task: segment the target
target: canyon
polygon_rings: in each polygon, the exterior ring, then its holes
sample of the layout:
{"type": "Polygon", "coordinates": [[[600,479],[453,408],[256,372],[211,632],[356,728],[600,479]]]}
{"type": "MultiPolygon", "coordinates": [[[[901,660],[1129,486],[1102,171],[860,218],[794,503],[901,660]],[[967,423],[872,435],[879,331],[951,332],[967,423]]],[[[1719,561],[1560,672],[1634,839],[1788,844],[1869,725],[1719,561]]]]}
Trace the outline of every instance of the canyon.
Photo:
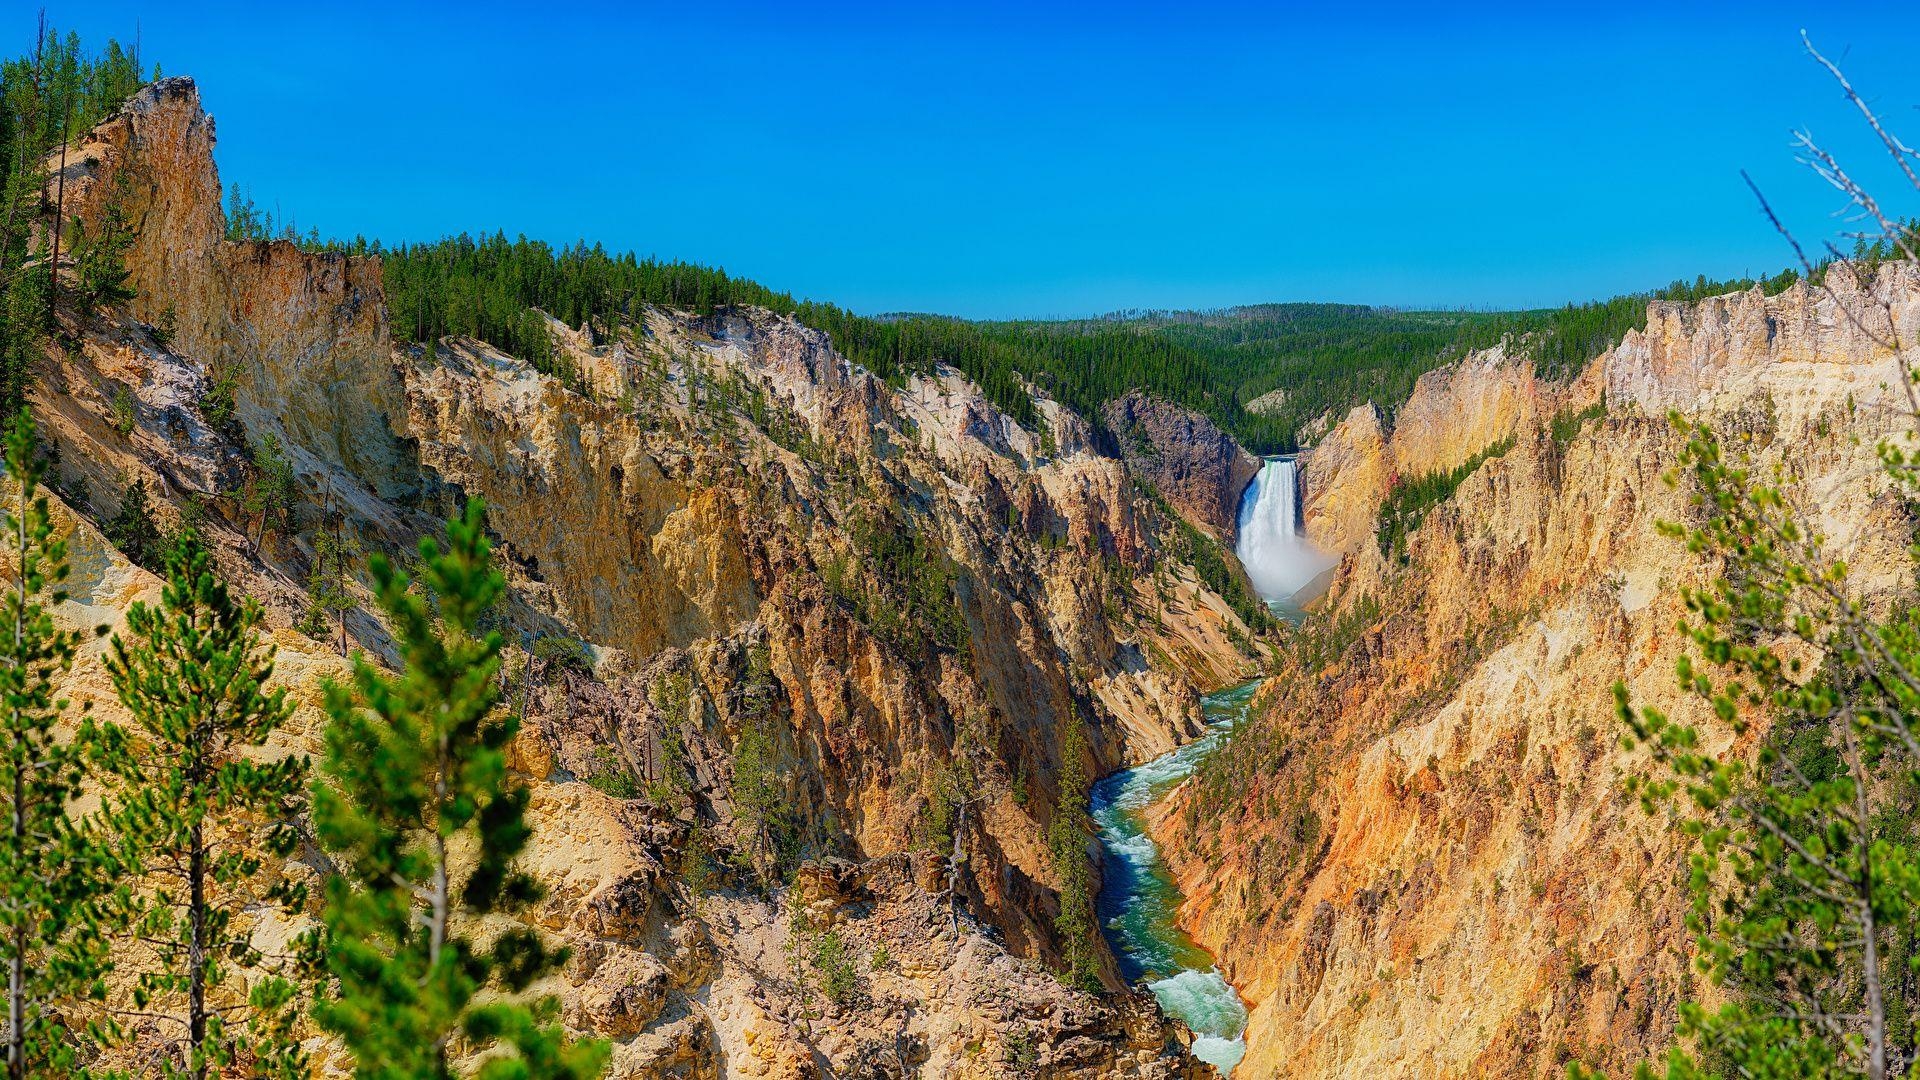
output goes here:
{"type": "Polygon", "coordinates": [[[1224,753],[1156,810],[1155,832],[1186,898],[1181,920],[1251,1003],[1243,1076],[1538,1077],[1577,1059],[1621,1076],[1673,1043],[1678,1003],[1715,992],[1690,970],[1686,841],[1665,819],[1645,814],[1622,780],[1643,767],[1645,751],[1622,750],[1608,688],[1622,681],[1638,699],[1700,725],[1715,750],[1747,751],[1766,735],[1762,723],[1737,736],[1676,684],[1682,585],[1704,585],[1712,569],[1656,525],[1690,520],[1689,490],[1670,481],[1683,441],[1668,412],[1707,422],[1766,475],[1776,475],[1869,604],[1912,595],[1911,512],[1889,482],[1875,448],[1912,430],[1901,382],[1916,358],[1881,342],[1911,340],[1920,316],[1920,277],[1906,264],[1863,275],[1836,265],[1820,289],[1800,283],[1773,297],[1757,289],[1691,304],[1653,304],[1647,322],[1564,386],[1537,381],[1529,365],[1492,350],[1424,375],[1388,429],[1373,406],[1356,407],[1303,456],[1305,536],[1342,559],[1328,594],[1224,753]],[[1454,468],[1494,449],[1421,523],[1402,552],[1382,550],[1370,526],[1397,479],[1454,468]]]}
{"type": "MultiPolygon", "coordinates": [[[[275,752],[318,754],[323,688],[355,652],[398,661],[360,579],[338,626],[304,631],[322,534],[401,558],[469,496],[481,496],[510,591],[498,615],[513,651],[509,696],[526,715],[511,764],[532,786],[530,868],[549,893],[530,918],[574,957],[546,983],[574,1034],[613,1040],[613,1077],[1217,1077],[1135,976],[1160,984],[1205,970],[1217,1012],[1229,983],[1247,1005],[1236,1077],[1537,1077],[1576,1059],[1622,1073],[1671,1045],[1678,1004],[1706,992],[1690,968],[1684,839],[1628,797],[1621,782],[1645,757],[1618,744],[1611,685],[1703,725],[1720,748],[1751,748],[1674,687],[1682,586],[1713,572],[1657,527],[1689,515],[1688,490],[1667,480],[1682,445],[1668,412],[1710,422],[1762,468],[1778,468],[1870,600],[1910,596],[1912,512],[1886,483],[1874,446],[1905,431],[1905,356],[1882,346],[1875,318],[1910,342],[1920,330],[1920,272],[1833,266],[1824,283],[1665,304],[1569,381],[1544,380],[1516,342],[1475,352],[1422,374],[1407,401],[1366,402],[1318,421],[1299,456],[1261,461],[1201,414],[1136,391],[1081,417],[1037,387],[1024,425],[953,367],[876,378],[792,315],[742,306],[704,314],[647,306],[614,328],[546,322],[556,353],[538,365],[471,337],[409,345],[391,334],[380,259],[227,237],[211,121],[190,78],[151,84],[75,145],[49,186],[58,214],[96,223],[112,208],[132,222],[129,302],[65,319],[28,394],[48,450],[76,569],[63,623],[112,624],[159,585],[102,532],[140,488],[164,529],[196,528],[228,577],[265,606],[282,682],[301,705],[275,752]],[[1137,883],[1155,866],[1163,920],[1191,940],[1150,964],[1126,927],[1074,940],[1069,859],[1137,883]],[[1397,544],[1381,544],[1381,513],[1406,480],[1473,467],[1397,544]],[[272,529],[240,497],[264,446],[290,462],[296,498],[272,529]],[[1274,632],[1235,612],[1233,587],[1285,601],[1311,586],[1311,608],[1274,632]],[[852,959],[854,991],[828,990],[810,956],[829,937],[852,959]],[[741,795],[742,759],[771,756],[775,809],[741,795]],[[1052,842],[1093,800],[1080,851],[1052,842]],[[1259,683],[1204,712],[1203,694],[1259,683]]],[[[115,717],[100,645],[89,645],[63,689],[115,717]]],[[[306,925],[259,910],[249,930],[264,948],[306,925]]],[[[1234,1016],[1198,1048],[1222,1064],[1239,1056],[1234,1016]]],[[[317,881],[327,862],[309,838],[283,875],[317,881]]],[[[323,1074],[349,1067],[315,1035],[323,1074]]]]}
{"type": "MultiPolygon", "coordinates": [[[[534,919],[576,956],[551,986],[576,1032],[615,1040],[613,1076],[1204,1076],[1147,996],[1125,989],[1103,941],[1089,941],[1099,995],[1061,982],[1060,871],[1043,838],[1062,805],[1063,729],[1081,730],[1074,772],[1099,775],[1167,751],[1201,731],[1198,693],[1255,672],[1247,628],[1165,544],[1171,524],[1079,417],[1041,398],[1043,434],[1019,426],[948,368],[890,386],[840,357],[824,335],[764,310],[701,316],[647,309],[615,341],[553,323],[568,379],[469,339],[407,347],[386,330],[379,260],[226,238],[210,120],[190,79],[154,83],[81,141],[54,182],[66,213],[93,222],[114,204],[133,224],[129,303],[65,325],[70,345],[48,351],[31,393],[80,565],[66,617],[99,621],[156,592],[156,581],[104,541],[98,528],[143,484],[163,529],[191,523],[213,547],[223,572],[266,606],[284,682],[303,704],[281,750],[316,754],[322,681],[345,672],[331,633],[298,633],[318,534],[349,535],[361,551],[404,554],[468,495],[483,496],[510,590],[502,615],[527,716],[512,762],[533,783],[531,867],[549,890],[534,919]],[[732,794],[739,746],[751,738],[771,747],[779,794],[777,851],[758,844],[732,794]],[[273,536],[239,504],[249,454],[270,441],[291,464],[297,500],[273,536]],[[829,932],[857,959],[859,996],[827,1000],[803,958],[829,932]],[[786,883],[764,894],[696,852],[729,848],[786,883]],[[207,406],[218,386],[232,392],[232,421],[222,425],[207,406]],[[608,794],[625,786],[659,791],[643,799],[608,794]]],[[[363,600],[343,617],[349,646],[393,662],[391,643],[363,600]]],[[[97,649],[76,666],[69,690],[113,715],[97,649]]],[[[262,913],[253,932],[265,942],[294,932],[262,913]]],[[[324,857],[309,849],[285,873],[312,878],[324,857]]],[[[344,1067],[316,1042],[323,1070],[344,1067]]]]}

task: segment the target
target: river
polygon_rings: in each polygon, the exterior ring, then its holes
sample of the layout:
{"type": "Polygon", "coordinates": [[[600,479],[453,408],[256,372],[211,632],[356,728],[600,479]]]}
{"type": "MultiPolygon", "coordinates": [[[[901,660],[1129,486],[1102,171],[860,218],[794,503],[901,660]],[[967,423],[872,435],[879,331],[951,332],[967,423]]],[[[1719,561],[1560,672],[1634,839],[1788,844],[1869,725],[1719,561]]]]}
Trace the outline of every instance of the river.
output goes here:
{"type": "Polygon", "coordinates": [[[1224,741],[1228,731],[1244,717],[1258,680],[1203,697],[1203,707],[1211,729],[1205,736],[1144,764],[1106,777],[1093,787],[1089,807],[1106,854],[1104,884],[1096,905],[1099,917],[1128,981],[1146,984],[1166,1013],[1184,1022],[1196,1034],[1193,1053],[1228,1076],[1244,1054],[1245,1005],[1215,967],[1212,957],[1179,927],[1176,916],[1183,897],[1146,829],[1146,809],[1185,778],[1224,741]]]}

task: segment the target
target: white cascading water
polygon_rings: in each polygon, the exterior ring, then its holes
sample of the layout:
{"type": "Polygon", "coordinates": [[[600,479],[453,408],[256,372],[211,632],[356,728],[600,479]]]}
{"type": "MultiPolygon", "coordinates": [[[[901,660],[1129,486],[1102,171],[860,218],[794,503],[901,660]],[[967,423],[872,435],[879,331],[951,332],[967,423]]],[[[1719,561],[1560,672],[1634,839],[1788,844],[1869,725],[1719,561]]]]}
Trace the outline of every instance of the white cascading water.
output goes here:
{"type": "Polygon", "coordinates": [[[1243,495],[1239,513],[1236,552],[1258,594],[1271,605],[1285,602],[1306,587],[1336,562],[1309,543],[1301,532],[1300,499],[1293,458],[1270,458],[1243,495]]]}

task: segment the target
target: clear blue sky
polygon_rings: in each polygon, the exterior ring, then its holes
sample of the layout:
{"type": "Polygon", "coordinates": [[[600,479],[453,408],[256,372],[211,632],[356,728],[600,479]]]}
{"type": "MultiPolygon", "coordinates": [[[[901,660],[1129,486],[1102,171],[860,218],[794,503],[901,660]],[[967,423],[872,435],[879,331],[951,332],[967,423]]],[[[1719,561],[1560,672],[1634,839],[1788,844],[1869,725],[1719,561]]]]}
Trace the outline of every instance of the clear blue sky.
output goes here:
{"type": "MultiPolygon", "coordinates": [[[[1794,164],[1788,134],[1802,124],[1844,149],[1885,192],[1894,192],[1890,162],[1862,140],[1840,95],[1799,49],[1802,25],[1920,143],[1920,4],[1612,4],[1586,15],[1515,3],[1442,14],[1440,5],[1045,5],[640,3],[250,4],[48,0],[49,18],[95,42],[141,30],[147,57],[198,79],[218,125],[221,176],[324,233],[401,240],[496,228],[720,265],[778,288],[867,311],[922,310],[985,317],[1095,313],[1125,307],[1207,307],[1276,299],[1489,307],[1546,305],[1634,290],[1702,272],[1724,277],[1785,266],[1789,254],[1757,214],[1737,174],[1747,167],[1804,232],[1829,235],[1837,199],[1794,164]]],[[[31,38],[31,9],[22,2],[12,20],[18,52],[31,38]]]]}

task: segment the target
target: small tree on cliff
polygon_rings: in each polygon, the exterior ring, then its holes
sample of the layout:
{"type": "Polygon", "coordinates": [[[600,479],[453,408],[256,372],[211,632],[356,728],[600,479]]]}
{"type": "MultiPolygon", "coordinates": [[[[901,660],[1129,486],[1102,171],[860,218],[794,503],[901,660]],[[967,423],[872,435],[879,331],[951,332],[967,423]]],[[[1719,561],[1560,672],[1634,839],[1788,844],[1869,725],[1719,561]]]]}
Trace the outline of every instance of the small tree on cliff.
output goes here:
{"type": "Polygon", "coordinates": [[[125,489],[117,514],[106,523],[102,530],[108,539],[134,564],[152,572],[164,572],[165,549],[159,526],[152,514],[150,497],[144,479],[139,479],[125,489]]]}
{"type": "Polygon", "coordinates": [[[359,604],[351,589],[352,567],[362,554],[358,542],[346,533],[341,515],[329,504],[324,526],[315,533],[313,544],[314,555],[308,578],[309,607],[298,627],[310,636],[323,640],[329,635],[330,629],[337,632],[337,645],[342,657],[348,654],[348,638],[344,617],[359,604]]]}
{"type": "Polygon", "coordinates": [[[268,859],[288,856],[297,838],[293,819],[304,804],[305,758],[261,759],[260,748],[293,712],[284,689],[268,691],[275,649],[260,639],[261,611],[253,602],[236,600],[214,572],[208,552],[190,531],[181,533],[165,556],[167,579],[159,608],[137,602],[127,615],[128,634],[115,637],[106,664],[116,692],[136,723],[130,738],[109,760],[120,784],[114,818],[136,847],[146,876],[158,884],[141,895],[133,942],[154,955],[137,980],[133,1004],[143,1017],[158,1022],[173,1052],[160,1065],[161,1076],[202,1079],[235,1063],[235,1042],[243,1042],[249,1077],[304,1077],[305,1057],[289,1034],[294,988],[287,980],[266,974],[255,978],[244,1010],[221,1006],[211,998],[230,974],[228,964],[255,969],[263,959],[232,923],[235,911],[264,899],[298,906],[305,890],[263,878],[268,859]],[[246,1035],[237,1040],[228,1036],[228,1019],[241,1011],[246,1015],[246,1035]]]}
{"type": "Polygon", "coordinates": [[[1097,948],[1098,925],[1094,905],[1093,872],[1087,846],[1091,828],[1086,806],[1091,784],[1085,758],[1088,752],[1084,723],[1075,712],[1063,722],[1058,802],[1046,836],[1059,884],[1059,910],[1054,920],[1067,969],[1062,973],[1068,984],[1096,992],[1101,989],[1097,948]]]}
{"type": "Polygon", "coordinates": [[[241,493],[241,504],[244,512],[255,519],[253,528],[248,537],[249,555],[257,555],[267,534],[284,527],[293,505],[295,494],[295,477],[293,467],[276,435],[268,433],[253,450],[253,461],[241,493]]]}
{"type": "Polygon", "coordinates": [[[75,285],[74,298],[81,320],[89,319],[98,306],[132,298],[136,294],[128,282],[130,273],[124,259],[133,242],[134,234],[127,210],[136,176],[141,167],[137,159],[124,162],[115,170],[113,186],[96,221],[90,226],[80,218],[72,218],[68,227],[68,242],[74,266],[75,285]]]}
{"type": "Polygon", "coordinates": [[[505,587],[492,563],[478,499],[447,526],[445,547],[423,538],[418,570],[432,600],[413,591],[407,576],[378,554],[369,561],[375,595],[399,642],[404,669],[396,678],[356,658],[352,688],[329,688],[324,783],[314,788],[315,823],[322,845],[337,853],[341,871],[325,884],[325,955],[337,988],[316,1009],[317,1020],[347,1046],[359,1076],[389,1080],[440,1080],[453,1075],[449,1052],[458,1035],[472,1052],[494,1051],[474,1073],[483,1080],[588,1080],[602,1073],[609,1053],[605,1043],[570,1043],[553,1020],[556,1004],[548,999],[528,1006],[501,995],[476,1005],[476,996],[487,986],[515,995],[561,960],[534,931],[517,925],[481,942],[470,936],[478,916],[521,909],[542,895],[537,883],[513,867],[531,834],[524,817],[529,791],[508,776],[505,751],[518,719],[499,705],[500,634],[481,631],[483,617],[505,587]]]}
{"type": "Polygon", "coordinates": [[[22,409],[6,438],[5,462],[14,500],[0,515],[12,564],[0,607],[0,799],[0,955],[7,967],[5,1059],[8,1080],[76,1074],[79,1048],[99,1034],[76,1029],[75,1006],[103,996],[101,978],[110,965],[101,925],[109,910],[121,861],[89,822],[73,818],[69,808],[80,795],[86,761],[109,742],[106,729],[92,721],[83,705],[73,738],[62,741],[55,732],[70,716],[69,701],[58,696],[53,680],[70,669],[82,638],[78,632],[57,629],[49,609],[66,600],[67,547],[54,533],[47,500],[38,490],[42,474],[34,426],[22,409]]]}
{"type": "MultiPolygon", "coordinates": [[[[1728,1075],[1763,1078],[1908,1076],[1920,1063],[1911,1011],[1920,927],[1920,858],[1916,857],[1916,804],[1920,791],[1920,612],[1909,598],[1870,606],[1796,506],[1782,475],[1730,454],[1707,428],[1675,419],[1688,438],[1680,463],[1694,490],[1692,522],[1662,526],[1721,567],[1712,585],[1683,591],[1690,617],[1683,626],[1698,652],[1678,664],[1679,684],[1737,734],[1758,716],[1770,721],[1756,755],[1720,757],[1704,749],[1700,731],[1652,707],[1635,708],[1624,685],[1615,686],[1616,712],[1656,766],[1629,783],[1648,810],[1676,810],[1696,847],[1691,859],[1689,926],[1698,948],[1697,964],[1729,999],[1716,1010],[1694,1002],[1682,1006],[1681,1030],[1696,1050],[1674,1049],[1664,1072],[1672,1080],[1728,1075]]],[[[1874,262],[1900,258],[1920,268],[1909,227],[1891,221],[1835,160],[1802,134],[1804,156],[1882,232],[1859,243],[1855,266],[1816,267],[1794,242],[1808,276],[1872,272],[1874,262]]],[[[1896,358],[1906,348],[1887,302],[1827,288],[1829,297],[1852,325],[1896,358]]],[[[1919,424],[1878,448],[1888,477],[1912,506],[1920,496],[1919,424]]],[[[1808,44],[1808,50],[1835,78],[1919,192],[1914,154],[1888,133],[1840,72],[1808,44]]],[[[1910,422],[1920,422],[1920,369],[1903,371],[1910,422]]]]}

